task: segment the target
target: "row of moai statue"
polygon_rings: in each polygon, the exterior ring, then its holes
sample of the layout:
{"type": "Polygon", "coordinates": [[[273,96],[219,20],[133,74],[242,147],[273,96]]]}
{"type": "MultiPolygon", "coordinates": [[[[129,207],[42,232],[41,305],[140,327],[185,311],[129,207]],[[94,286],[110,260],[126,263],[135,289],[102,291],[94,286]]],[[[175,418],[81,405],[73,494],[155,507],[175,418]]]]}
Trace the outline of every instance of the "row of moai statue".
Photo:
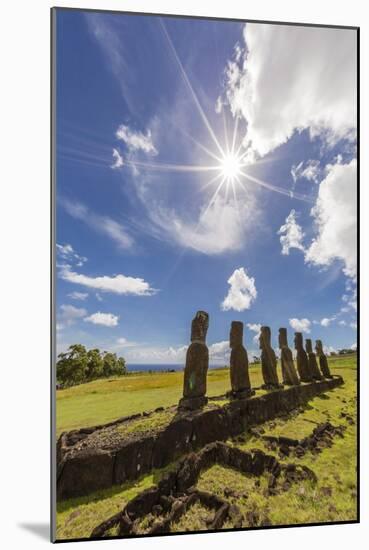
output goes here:
{"type": "MultiPolygon", "coordinates": [[[[315,353],[313,351],[311,339],[305,339],[306,349],[304,349],[302,333],[296,331],[294,341],[296,356],[297,373],[292,352],[288,345],[286,328],[279,328],[279,340],[280,356],[283,384],[279,382],[277,371],[277,357],[271,345],[271,332],[270,327],[264,326],[260,329],[259,344],[261,351],[261,365],[263,382],[262,388],[270,390],[281,388],[285,385],[298,385],[302,382],[312,382],[332,377],[329,370],[327,358],[324,352],[321,340],[316,340],[315,353]]],[[[209,363],[209,353],[206,343],[206,336],[209,324],[209,314],[204,311],[198,311],[192,321],[191,330],[191,343],[187,350],[184,374],[184,381],[183,396],[179,403],[179,408],[196,409],[203,407],[207,402],[206,392],[207,386],[207,374],[209,363]]],[[[231,389],[228,395],[234,398],[243,398],[251,396],[255,393],[250,384],[248,356],[243,343],[243,323],[239,321],[232,321],[230,335],[230,375],[231,389]]]]}

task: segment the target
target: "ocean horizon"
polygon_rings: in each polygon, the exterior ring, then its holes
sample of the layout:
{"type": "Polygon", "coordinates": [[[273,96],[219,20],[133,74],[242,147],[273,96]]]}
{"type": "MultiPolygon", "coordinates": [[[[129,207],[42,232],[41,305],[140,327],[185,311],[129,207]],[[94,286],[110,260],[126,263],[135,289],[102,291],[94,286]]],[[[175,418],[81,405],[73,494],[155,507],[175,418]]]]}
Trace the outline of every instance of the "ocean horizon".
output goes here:
{"type": "MultiPolygon", "coordinates": [[[[157,372],[180,371],[184,369],[185,364],[126,364],[128,372],[145,372],[152,371],[157,372]]],[[[209,369],[223,368],[227,365],[219,364],[210,364],[209,369]]]]}

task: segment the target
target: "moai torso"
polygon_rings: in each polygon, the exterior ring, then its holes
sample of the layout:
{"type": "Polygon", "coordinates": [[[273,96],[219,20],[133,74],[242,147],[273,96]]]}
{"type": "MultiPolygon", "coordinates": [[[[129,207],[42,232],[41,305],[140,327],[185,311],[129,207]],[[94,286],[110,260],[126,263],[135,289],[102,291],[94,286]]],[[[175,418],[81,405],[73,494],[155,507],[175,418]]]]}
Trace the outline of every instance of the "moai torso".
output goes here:
{"type": "Polygon", "coordinates": [[[322,375],[319,369],[315,353],[313,352],[311,339],[306,339],[305,342],[306,352],[308,356],[308,359],[310,371],[314,380],[322,380],[322,375]]]}
{"type": "Polygon", "coordinates": [[[203,311],[198,311],[192,322],[191,331],[191,343],[187,351],[184,378],[183,398],[200,398],[205,397],[207,384],[207,374],[209,362],[209,356],[208,349],[205,342],[209,321],[209,317],[207,313],[203,311]]]}
{"type": "Polygon", "coordinates": [[[231,350],[230,361],[230,375],[232,392],[236,393],[248,393],[251,389],[248,367],[248,359],[247,352],[243,345],[243,322],[233,321],[231,325],[230,338],[230,346],[231,350]]]}
{"type": "Polygon", "coordinates": [[[299,385],[300,383],[294,364],[292,352],[288,346],[287,333],[287,328],[279,328],[279,345],[281,352],[281,367],[283,379],[283,383],[287,385],[299,385]]]}
{"type": "Polygon", "coordinates": [[[326,355],[324,354],[322,341],[320,340],[316,340],[316,347],[315,345],[316,353],[319,358],[319,362],[320,368],[322,375],[326,378],[332,378],[328,364],[328,361],[326,355]]]}
{"type": "Polygon", "coordinates": [[[294,340],[295,346],[297,353],[296,360],[297,364],[297,368],[301,382],[311,382],[313,378],[310,369],[308,359],[306,352],[303,347],[303,340],[302,333],[296,331],[294,340]]]}
{"type": "Polygon", "coordinates": [[[262,373],[264,382],[264,386],[268,389],[280,387],[277,374],[277,361],[275,353],[271,345],[271,334],[270,327],[264,326],[261,329],[259,340],[260,348],[262,350],[261,355],[261,359],[262,373]]]}

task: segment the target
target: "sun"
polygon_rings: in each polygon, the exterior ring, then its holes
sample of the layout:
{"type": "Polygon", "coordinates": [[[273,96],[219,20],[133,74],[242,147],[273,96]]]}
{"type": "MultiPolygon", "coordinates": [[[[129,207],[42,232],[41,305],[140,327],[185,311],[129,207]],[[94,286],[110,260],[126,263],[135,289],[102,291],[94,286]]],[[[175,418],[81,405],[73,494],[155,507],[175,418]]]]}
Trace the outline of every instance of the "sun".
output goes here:
{"type": "Polygon", "coordinates": [[[227,180],[232,180],[238,176],[241,172],[242,165],[241,160],[237,155],[230,154],[225,155],[220,164],[220,168],[223,175],[227,180]]]}

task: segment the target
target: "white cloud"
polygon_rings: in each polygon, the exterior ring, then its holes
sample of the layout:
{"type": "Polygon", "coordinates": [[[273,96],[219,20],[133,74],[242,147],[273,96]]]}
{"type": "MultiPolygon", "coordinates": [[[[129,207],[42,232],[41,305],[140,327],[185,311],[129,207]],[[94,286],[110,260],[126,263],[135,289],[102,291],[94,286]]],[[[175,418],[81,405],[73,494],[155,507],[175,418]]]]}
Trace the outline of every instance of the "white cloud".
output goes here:
{"type": "Polygon", "coordinates": [[[293,329],[297,332],[301,332],[310,333],[311,321],[306,318],[299,319],[297,318],[289,318],[289,323],[292,329],[293,329]]]}
{"type": "Polygon", "coordinates": [[[341,326],[346,326],[346,321],[345,320],[341,320],[337,323],[341,326]]]}
{"type": "Polygon", "coordinates": [[[302,160],[299,164],[292,166],[291,170],[291,174],[295,183],[302,178],[312,181],[315,183],[319,183],[320,169],[320,162],[317,160],[308,160],[305,164],[302,160]]]}
{"type": "Polygon", "coordinates": [[[355,330],[357,329],[357,323],[355,322],[351,322],[350,325],[351,328],[355,330]]]}
{"type": "Polygon", "coordinates": [[[357,343],[355,343],[351,345],[350,349],[353,350],[357,350],[357,343]]]}
{"type": "Polygon", "coordinates": [[[88,297],[88,293],[87,293],[75,291],[70,293],[67,296],[75,300],[84,300],[88,297]]]}
{"type": "Polygon", "coordinates": [[[320,322],[321,326],[326,327],[328,327],[335,318],[336,317],[331,317],[333,318],[322,318],[320,322]]]}
{"type": "Polygon", "coordinates": [[[253,338],[253,342],[257,344],[258,344],[259,340],[260,333],[261,327],[263,325],[256,323],[247,323],[247,327],[252,331],[256,333],[253,338]]]}
{"type": "Polygon", "coordinates": [[[155,294],[157,291],[151,288],[149,283],[147,283],[144,279],[131,277],[120,274],[112,276],[102,276],[92,277],[72,271],[69,266],[64,266],[60,269],[59,276],[66,281],[102,291],[110,292],[123,295],[128,295],[149,296],[155,294]]]}
{"type": "MultiPolygon", "coordinates": [[[[130,343],[126,344],[125,338],[118,339],[117,347],[128,348],[124,355],[129,362],[146,363],[181,364],[185,364],[186,353],[188,348],[188,345],[163,347],[152,347],[137,343],[130,343]]],[[[214,343],[208,346],[210,363],[227,364],[229,361],[230,348],[229,347],[229,340],[214,343]]]]}
{"type": "Polygon", "coordinates": [[[219,362],[228,363],[229,361],[230,350],[229,345],[229,340],[215,343],[209,346],[209,358],[210,362],[215,362],[215,363],[219,362]]]}
{"type": "Polygon", "coordinates": [[[84,318],[84,322],[89,322],[93,324],[106,326],[109,327],[113,327],[118,325],[119,316],[115,315],[111,313],[103,313],[99,311],[90,315],[89,316],[84,318]]]}
{"type": "Polygon", "coordinates": [[[63,260],[71,262],[76,263],[77,266],[82,266],[87,260],[87,258],[76,253],[71,244],[67,244],[63,245],[56,243],[56,251],[59,258],[63,260]]]}
{"type": "Polygon", "coordinates": [[[353,139],[356,120],[356,30],[349,30],[280,25],[258,24],[247,23],[244,30],[245,49],[243,54],[229,63],[226,73],[226,95],[233,113],[241,114],[247,122],[247,132],[245,140],[250,143],[252,148],[263,156],[288,140],[296,130],[309,129],[312,139],[318,135],[323,136],[328,144],[332,145],[341,138],[353,139]]]}
{"type": "Polygon", "coordinates": [[[189,221],[187,217],[181,216],[171,209],[165,208],[152,201],[147,201],[148,213],[153,223],[150,227],[151,233],[170,242],[209,255],[218,255],[230,251],[237,251],[245,245],[246,231],[252,220],[256,225],[258,213],[252,196],[241,204],[237,205],[234,200],[227,200],[219,194],[210,206],[205,205],[197,218],[189,221]]]}
{"type": "Polygon", "coordinates": [[[255,285],[255,280],[253,277],[249,277],[245,268],[241,267],[236,269],[227,281],[230,286],[230,288],[227,295],[221,304],[221,310],[226,311],[232,309],[236,311],[243,311],[250,308],[251,305],[255,300],[257,296],[257,291],[255,285]]]}
{"type": "Polygon", "coordinates": [[[296,214],[295,210],[291,210],[284,223],[279,229],[277,234],[280,235],[280,242],[282,246],[282,255],[289,255],[290,248],[295,248],[304,251],[305,249],[302,242],[305,235],[302,230],[301,226],[296,222],[296,214]]]}
{"type": "Polygon", "coordinates": [[[157,155],[158,152],[153,143],[152,138],[151,131],[147,130],[146,135],[141,132],[136,132],[132,130],[126,125],[123,124],[119,126],[116,132],[116,137],[124,142],[127,146],[129,150],[134,151],[142,150],[144,152],[151,155],[157,155]]]}
{"type": "Polygon", "coordinates": [[[112,169],[116,169],[121,167],[124,165],[123,158],[119,152],[116,148],[114,148],[112,154],[114,161],[114,162],[111,166],[112,169]]]}
{"type": "Polygon", "coordinates": [[[342,260],[344,264],[344,273],[350,277],[355,277],[357,261],[356,255],[357,241],[357,228],[356,167],[356,160],[352,160],[349,164],[336,164],[328,167],[327,175],[320,185],[318,197],[312,212],[318,232],[317,236],[306,250],[305,261],[317,265],[329,266],[336,259],[342,260]]]}
{"type": "Polygon", "coordinates": [[[133,239],[127,232],[124,226],[109,217],[96,214],[83,204],[79,202],[69,200],[64,198],[60,198],[59,201],[70,216],[83,222],[94,230],[105,235],[114,241],[120,248],[127,249],[131,248],[134,243],[133,239]]]}
{"type": "Polygon", "coordinates": [[[323,350],[325,354],[329,356],[333,353],[335,354],[337,353],[337,349],[336,349],[332,346],[323,346],[323,350]]]}
{"type": "Polygon", "coordinates": [[[136,342],[130,341],[125,338],[125,337],[121,337],[117,339],[115,347],[119,348],[118,349],[122,348],[126,348],[135,347],[138,345],[140,345],[136,342]]]}
{"type": "Polygon", "coordinates": [[[58,322],[57,323],[57,329],[60,330],[64,328],[72,325],[87,314],[87,311],[83,308],[78,308],[72,305],[64,304],[60,306],[60,312],[57,317],[58,322]]]}

